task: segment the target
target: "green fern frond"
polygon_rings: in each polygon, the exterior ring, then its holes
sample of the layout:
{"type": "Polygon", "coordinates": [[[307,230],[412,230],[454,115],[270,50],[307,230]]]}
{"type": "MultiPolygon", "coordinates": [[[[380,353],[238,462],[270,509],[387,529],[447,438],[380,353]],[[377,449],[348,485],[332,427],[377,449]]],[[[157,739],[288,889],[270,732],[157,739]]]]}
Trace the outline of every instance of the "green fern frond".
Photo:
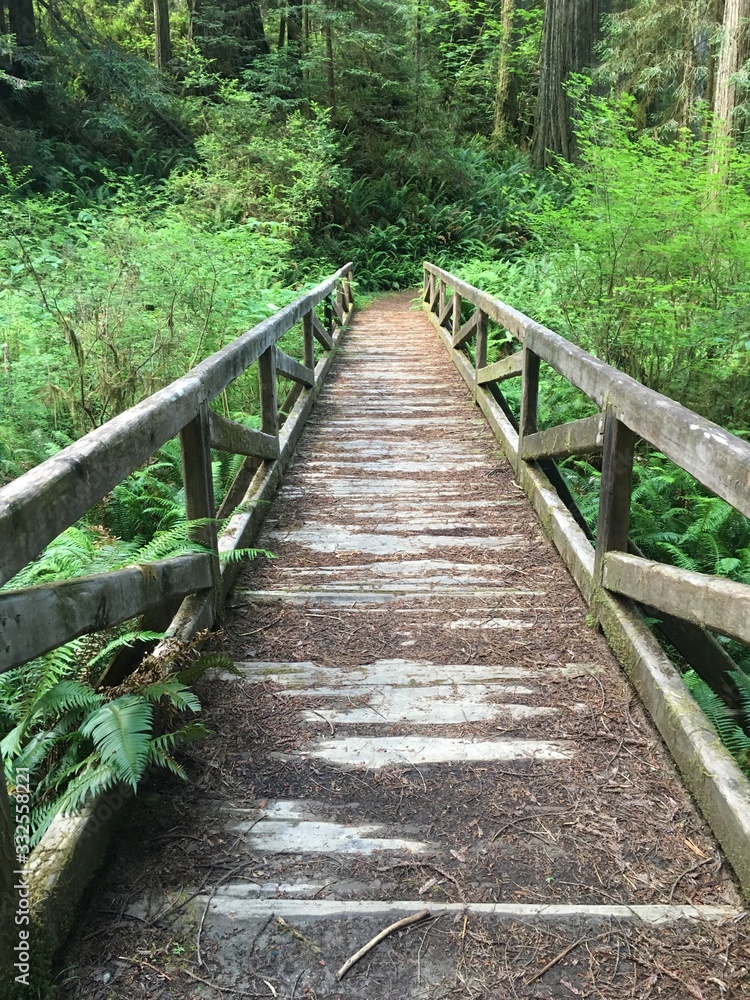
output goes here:
{"type": "Polygon", "coordinates": [[[153,719],[153,710],[151,705],[140,696],[129,694],[120,697],[102,706],[86,718],[81,726],[81,732],[93,741],[103,763],[113,768],[118,778],[135,789],[147,766],[153,719]]]}
{"type": "Polygon", "coordinates": [[[139,694],[150,702],[157,703],[165,698],[176,708],[181,711],[188,710],[195,712],[200,712],[200,700],[188,687],[176,680],[168,680],[154,683],[139,690],[139,694]]]}

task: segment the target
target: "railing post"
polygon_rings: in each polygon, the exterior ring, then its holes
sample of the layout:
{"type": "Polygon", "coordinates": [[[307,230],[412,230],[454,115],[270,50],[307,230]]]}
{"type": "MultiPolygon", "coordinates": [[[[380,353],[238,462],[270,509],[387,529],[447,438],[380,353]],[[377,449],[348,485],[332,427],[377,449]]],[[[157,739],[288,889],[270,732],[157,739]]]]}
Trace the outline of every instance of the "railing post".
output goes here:
{"type": "Polygon", "coordinates": [[[488,315],[480,309],[476,329],[475,352],[475,368],[478,370],[485,367],[487,363],[488,315]]]}
{"type": "Polygon", "coordinates": [[[303,349],[304,355],[303,359],[305,366],[313,370],[315,369],[314,343],[313,324],[312,311],[307,313],[303,317],[303,349]]]}
{"type": "Polygon", "coordinates": [[[524,346],[523,353],[522,393],[519,426],[519,455],[522,440],[526,436],[537,432],[538,427],[537,421],[540,357],[524,346]]]}
{"type": "Polygon", "coordinates": [[[430,276],[428,271],[425,266],[423,269],[422,298],[423,302],[428,300],[429,296],[429,278],[430,276]]]}
{"type": "Polygon", "coordinates": [[[604,558],[609,551],[628,552],[628,540],[635,440],[636,436],[632,430],[618,420],[613,407],[608,407],[605,412],[604,444],[594,569],[594,580],[597,585],[601,584],[604,558]]]}
{"type": "Polygon", "coordinates": [[[262,353],[258,360],[258,370],[261,417],[261,432],[274,435],[278,434],[278,413],[277,390],[275,360],[275,347],[271,346],[262,353]]]}
{"type": "Polygon", "coordinates": [[[461,325],[461,307],[462,303],[461,296],[454,290],[453,294],[452,325],[452,338],[455,339],[459,332],[461,325]]]}
{"type": "Polygon", "coordinates": [[[439,318],[442,316],[445,306],[446,285],[444,280],[440,279],[439,282],[439,294],[437,314],[439,318]]]}
{"type": "Polygon", "coordinates": [[[186,513],[188,521],[208,519],[209,523],[193,529],[191,537],[214,553],[213,584],[214,616],[217,609],[221,585],[216,522],[216,513],[211,462],[209,411],[208,404],[202,403],[196,417],[184,427],[180,434],[186,513]]]}

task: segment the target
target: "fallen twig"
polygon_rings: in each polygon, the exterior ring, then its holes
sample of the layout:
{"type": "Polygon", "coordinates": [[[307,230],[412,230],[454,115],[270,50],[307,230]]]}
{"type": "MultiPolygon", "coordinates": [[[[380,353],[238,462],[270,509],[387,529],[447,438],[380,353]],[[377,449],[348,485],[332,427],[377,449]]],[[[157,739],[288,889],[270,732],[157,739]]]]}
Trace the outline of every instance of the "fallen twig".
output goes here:
{"type": "Polygon", "coordinates": [[[524,985],[528,986],[540,978],[551,968],[565,957],[573,950],[588,939],[586,936],[584,936],[575,941],[564,949],[537,972],[527,980],[524,985]]]}
{"type": "Polygon", "coordinates": [[[418,922],[428,917],[431,913],[427,908],[417,913],[403,918],[387,927],[379,933],[347,960],[335,975],[336,980],[340,981],[349,969],[355,964],[379,943],[392,933],[404,927],[418,922]]]}

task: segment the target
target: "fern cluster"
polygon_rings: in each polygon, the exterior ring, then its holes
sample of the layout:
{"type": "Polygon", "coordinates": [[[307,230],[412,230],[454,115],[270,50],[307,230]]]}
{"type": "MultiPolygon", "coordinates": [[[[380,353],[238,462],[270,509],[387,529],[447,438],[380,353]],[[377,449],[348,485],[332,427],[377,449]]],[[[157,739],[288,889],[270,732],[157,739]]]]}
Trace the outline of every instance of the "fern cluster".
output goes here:
{"type": "Polygon", "coordinates": [[[730,674],[736,685],[741,700],[740,709],[732,711],[703,679],[691,670],[684,675],[684,680],[696,701],[713,725],[724,744],[744,772],[750,777],[750,708],[750,678],[744,671],[734,671],[730,674]]]}

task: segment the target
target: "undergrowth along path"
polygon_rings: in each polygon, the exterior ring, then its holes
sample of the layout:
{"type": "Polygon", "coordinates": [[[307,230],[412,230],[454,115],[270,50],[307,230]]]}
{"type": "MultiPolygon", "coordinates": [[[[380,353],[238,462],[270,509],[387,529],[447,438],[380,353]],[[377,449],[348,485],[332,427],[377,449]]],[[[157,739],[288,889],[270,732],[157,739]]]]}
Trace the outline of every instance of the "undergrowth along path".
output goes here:
{"type": "Polygon", "coordinates": [[[176,789],[164,780],[144,801],[93,897],[98,900],[68,958],[63,997],[84,997],[184,996],[401,998],[488,997],[740,997],[748,994],[749,951],[739,895],[714,839],[690,800],[658,736],[601,636],[586,627],[586,608],[423,314],[403,294],[383,298],[358,316],[258,542],[277,558],[253,563],[235,587],[224,629],[239,672],[205,679],[201,693],[214,737],[189,752],[194,783],[176,789]],[[427,908],[431,916],[378,944],[338,982],[334,972],[386,925],[427,908]]]}

